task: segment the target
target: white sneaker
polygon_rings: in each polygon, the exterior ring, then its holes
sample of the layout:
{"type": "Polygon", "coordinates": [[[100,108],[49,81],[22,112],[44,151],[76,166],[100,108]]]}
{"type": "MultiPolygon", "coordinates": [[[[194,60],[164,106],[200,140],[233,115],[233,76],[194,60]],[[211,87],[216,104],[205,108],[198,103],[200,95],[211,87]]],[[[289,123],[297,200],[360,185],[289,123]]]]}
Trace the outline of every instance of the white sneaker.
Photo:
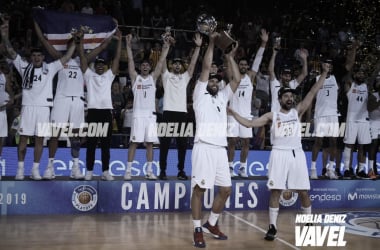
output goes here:
{"type": "Polygon", "coordinates": [[[31,173],[30,178],[34,180],[41,180],[42,178],[39,172],[39,168],[33,167],[31,171],[31,173]]]}
{"type": "Polygon", "coordinates": [[[88,181],[92,180],[93,172],[94,171],[91,171],[87,170],[85,175],[84,179],[88,181]]]}
{"type": "Polygon", "coordinates": [[[152,173],[154,172],[148,171],[145,177],[146,179],[151,180],[155,180],[158,178],[152,173]]]}
{"type": "Polygon", "coordinates": [[[310,179],[318,179],[317,170],[315,169],[311,169],[310,175],[310,179]]]}
{"type": "Polygon", "coordinates": [[[326,176],[330,179],[338,179],[338,177],[335,173],[335,170],[331,169],[328,169],[326,173],[326,176]]]}
{"type": "Polygon", "coordinates": [[[73,166],[71,171],[70,178],[75,179],[83,179],[84,177],[84,176],[80,170],[78,166],[73,166]]]}
{"type": "Polygon", "coordinates": [[[47,180],[55,179],[55,175],[54,168],[52,166],[48,166],[45,170],[43,175],[43,179],[49,179],[47,180]]]}
{"type": "Polygon", "coordinates": [[[124,180],[126,180],[127,181],[132,180],[131,172],[130,171],[126,171],[124,176],[124,180]]]}
{"type": "Polygon", "coordinates": [[[109,181],[113,181],[114,179],[113,175],[112,177],[108,170],[107,170],[103,172],[101,179],[104,180],[109,181]]]}
{"type": "Polygon", "coordinates": [[[235,176],[234,171],[235,170],[231,167],[229,167],[230,171],[230,174],[231,178],[235,176]]]}
{"type": "Polygon", "coordinates": [[[22,168],[18,167],[17,172],[15,178],[15,180],[24,180],[24,168],[22,168]]]}
{"type": "Polygon", "coordinates": [[[248,178],[248,176],[245,171],[245,170],[244,166],[243,168],[239,168],[238,175],[243,178],[248,178]]]}

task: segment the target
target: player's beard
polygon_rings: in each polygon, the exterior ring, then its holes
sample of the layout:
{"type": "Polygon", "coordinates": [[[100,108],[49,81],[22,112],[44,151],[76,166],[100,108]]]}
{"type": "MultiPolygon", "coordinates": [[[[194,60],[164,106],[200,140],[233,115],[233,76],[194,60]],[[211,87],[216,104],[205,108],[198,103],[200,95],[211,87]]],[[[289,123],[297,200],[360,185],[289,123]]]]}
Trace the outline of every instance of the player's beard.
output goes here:
{"type": "Polygon", "coordinates": [[[217,95],[219,88],[218,90],[218,86],[215,87],[217,88],[213,88],[209,86],[208,85],[206,89],[212,96],[216,96],[216,93],[217,95]]]}
{"type": "Polygon", "coordinates": [[[281,108],[288,111],[292,108],[293,108],[294,104],[292,101],[291,102],[281,103],[281,108]]]}

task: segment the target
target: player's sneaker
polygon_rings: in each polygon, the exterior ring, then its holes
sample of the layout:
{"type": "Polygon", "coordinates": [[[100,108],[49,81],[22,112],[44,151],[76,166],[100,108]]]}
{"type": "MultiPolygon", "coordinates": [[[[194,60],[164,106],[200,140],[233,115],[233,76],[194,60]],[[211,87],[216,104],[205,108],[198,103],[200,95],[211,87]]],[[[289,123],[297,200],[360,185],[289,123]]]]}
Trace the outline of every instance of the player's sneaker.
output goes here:
{"type": "Polygon", "coordinates": [[[204,224],[203,224],[202,228],[205,233],[210,233],[215,239],[222,240],[226,240],[229,238],[219,230],[218,224],[214,225],[216,226],[211,226],[208,222],[208,221],[204,224]]]}
{"type": "Polygon", "coordinates": [[[336,175],[334,170],[330,169],[329,168],[326,172],[326,177],[327,177],[332,180],[338,179],[338,176],[336,175]]]}
{"type": "Polygon", "coordinates": [[[234,171],[235,170],[231,167],[229,167],[230,171],[230,174],[231,178],[235,176],[234,171]]]}
{"type": "Polygon", "coordinates": [[[193,238],[193,243],[194,247],[201,248],[205,248],[206,246],[206,244],[203,237],[203,232],[201,227],[196,227],[194,231],[193,238]]]}
{"type": "Polygon", "coordinates": [[[335,170],[335,172],[338,177],[339,178],[343,178],[342,174],[341,173],[340,168],[336,167],[335,170]]]}
{"type": "Polygon", "coordinates": [[[351,179],[351,174],[349,170],[345,170],[343,175],[343,179],[351,179]]]}
{"type": "Polygon", "coordinates": [[[248,175],[246,174],[245,167],[241,167],[241,169],[240,167],[238,173],[239,177],[246,178],[248,178],[248,175]]]}
{"type": "Polygon", "coordinates": [[[322,176],[325,176],[327,172],[327,168],[325,167],[323,168],[322,169],[322,176]]]}
{"type": "Polygon", "coordinates": [[[35,167],[33,167],[31,171],[31,173],[30,178],[34,180],[41,180],[42,178],[39,172],[39,168],[35,167]]]}
{"type": "Polygon", "coordinates": [[[18,167],[17,172],[15,178],[15,180],[24,180],[25,176],[24,178],[24,168],[22,168],[18,167]]]}
{"type": "Polygon", "coordinates": [[[370,179],[368,175],[366,174],[364,170],[362,170],[357,173],[357,177],[361,179],[370,179]]]}
{"type": "Polygon", "coordinates": [[[186,171],[181,170],[178,172],[177,179],[180,180],[188,180],[188,178],[185,172],[186,171]]]}
{"type": "Polygon", "coordinates": [[[161,170],[159,175],[159,179],[162,180],[167,180],[168,179],[166,173],[166,171],[165,170],[161,170]]]}
{"type": "Polygon", "coordinates": [[[128,181],[132,180],[132,178],[131,171],[126,171],[124,175],[124,180],[128,181]]]}
{"type": "Polygon", "coordinates": [[[55,179],[55,175],[54,168],[52,166],[48,166],[45,170],[43,175],[43,179],[47,179],[50,180],[55,179]]]}
{"type": "Polygon", "coordinates": [[[114,177],[110,174],[108,170],[104,171],[103,171],[101,179],[104,180],[109,181],[113,181],[114,179],[114,177]]]}
{"type": "Polygon", "coordinates": [[[269,228],[265,236],[265,240],[272,241],[276,238],[277,232],[277,231],[274,225],[272,223],[271,225],[270,223],[269,228]]]}
{"type": "Polygon", "coordinates": [[[310,179],[318,179],[317,170],[315,169],[310,169],[310,179]]]}
{"type": "Polygon", "coordinates": [[[373,169],[371,169],[368,173],[368,177],[372,180],[376,180],[377,178],[377,177],[373,169]]]}
{"type": "Polygon", "coordinates": [[[153,174],[154,173],[150,171],[149,170],[145,176],[146,179],[151,180],[155,180],[158,178],[153,174]]]}
{"type": "Polygon", "coordinates": [[[84,179],[88,181],[92,180],[93,175],[93,171],[91,171],[87,170],[85,176],[85,178],[84,179]]]}
{"type": "Polygon", "coordinates": [[[84,176],[81,171],[80,172],[79,166],[73,166],[71,171],[70,178],[75,179],[83,179],[84,177],[84,176]]]}

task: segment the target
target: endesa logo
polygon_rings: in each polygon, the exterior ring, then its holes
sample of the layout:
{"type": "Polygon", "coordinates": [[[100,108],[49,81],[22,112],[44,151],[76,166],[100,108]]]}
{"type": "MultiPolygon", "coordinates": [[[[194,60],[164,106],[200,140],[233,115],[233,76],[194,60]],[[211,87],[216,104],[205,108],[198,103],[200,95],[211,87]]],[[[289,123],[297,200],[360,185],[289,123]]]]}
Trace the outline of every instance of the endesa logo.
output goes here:
{"type": "Polygon", "coordinates": [[[313,201],[325,202],[332,201],[340,201],[342,200],[342,196],[339,194],[332,194],[325,193],[321,194],[311,194],[310,196],[310,200],[313,201]]]}

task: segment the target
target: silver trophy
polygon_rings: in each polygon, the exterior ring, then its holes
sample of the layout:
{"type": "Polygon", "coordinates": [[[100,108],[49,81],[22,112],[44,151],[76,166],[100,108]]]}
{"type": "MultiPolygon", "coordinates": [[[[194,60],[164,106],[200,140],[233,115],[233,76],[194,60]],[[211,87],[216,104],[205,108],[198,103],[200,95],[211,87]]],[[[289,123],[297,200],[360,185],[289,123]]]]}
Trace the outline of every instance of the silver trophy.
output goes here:
{"type": "MultiPolygon", "coordinates": [[[[197,31],[200,33],[208,36],[208,35],[216,30],[217,26],[217,22],[214,17],[206,14],[201,14],[197,19],[197,31]]],[[[226,53],[233,47],[231,46],[237,42],[232,38],[231,31],[231,30],[233,26],[232,24],[227,24],[227,29],[220,32],[220,36],[216,38],[215,43],[216,46],[226,53]]]]}
{"type": "Polygon", "coordinates": [[[197,19],[197,31],[200,33],[208,36],[210,33],[214,32],[217,26],[217,22],[213,16],[210,16],[206,14],[201,14],[197,19]]]}

